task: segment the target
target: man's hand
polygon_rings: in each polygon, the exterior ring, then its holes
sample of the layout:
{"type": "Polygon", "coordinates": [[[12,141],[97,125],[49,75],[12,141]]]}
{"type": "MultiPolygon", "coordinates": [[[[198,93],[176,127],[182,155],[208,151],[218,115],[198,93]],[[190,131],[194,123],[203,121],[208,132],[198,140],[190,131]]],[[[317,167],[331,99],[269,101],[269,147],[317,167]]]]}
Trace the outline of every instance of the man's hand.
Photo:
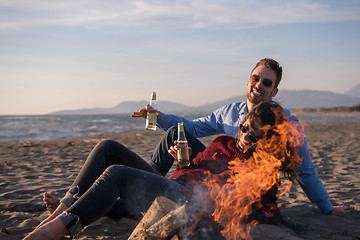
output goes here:
{"type": "Polygon", "coordinates": [[[158,116],[159,112],[160,111],[155,110],[153,107],[148,104],[146,106],[141,109],[141,110],[137,112],[132,112],[134,113],[130,116],[136,118],[137,118],[141,117],[145,119],[146,119],[148,111],[149,113],[156,112],[158,116]]]}
{"type": "Polygon", "coordinates": [[[350,212],[349,207],[348,207],[344,205],[338,205],[340,206],[335,206],[333,207],[333,211],[331,213],[332,215],[336,215],[345,213],[350,212]]]}

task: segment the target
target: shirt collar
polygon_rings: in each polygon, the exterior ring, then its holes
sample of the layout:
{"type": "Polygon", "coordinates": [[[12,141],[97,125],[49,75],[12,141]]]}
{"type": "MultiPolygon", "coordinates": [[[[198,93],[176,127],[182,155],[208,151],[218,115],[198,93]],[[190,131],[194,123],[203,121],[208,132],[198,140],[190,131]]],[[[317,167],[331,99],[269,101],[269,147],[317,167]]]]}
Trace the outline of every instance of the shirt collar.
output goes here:
{"type": "Polygon", "coordinates": [[[244,111],[240,111],[240,115],[246,115],[248,112],[247,104],[245,102],[243,109],[244,107],[244,111]]]}

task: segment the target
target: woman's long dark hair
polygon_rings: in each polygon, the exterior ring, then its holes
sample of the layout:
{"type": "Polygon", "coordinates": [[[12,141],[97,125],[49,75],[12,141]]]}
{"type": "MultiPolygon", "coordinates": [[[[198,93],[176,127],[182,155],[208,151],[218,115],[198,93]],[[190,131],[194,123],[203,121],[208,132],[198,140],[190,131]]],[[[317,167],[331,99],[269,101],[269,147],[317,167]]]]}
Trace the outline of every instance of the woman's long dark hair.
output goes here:
{"type": "MultiPolygon", "coordinates": [[[[266,129],[263,136],[264,140],[274,139],[274,137],[279,137],[283,133],[278,133],[277,126],[287,121],[284,110],[280,105],[280,104],[274,101],[264,101],[254,106],[250,112],[245,116],[244,122],[248,120],[254,129],[256,123],[260,124],[261,129],[266,129]]],[[[276,152],[279,156],[274,156],[286,160],[284,160],[279,170],[283,173],[286,178],[293,181],[298,177],[297,172],[293,163],[296,156],[296,151],[294,145],[289,141],[286,142],[286,153],[276,152]]],[[[241,132],[239,128],[238,136],[240,136],[241,132]]]]}

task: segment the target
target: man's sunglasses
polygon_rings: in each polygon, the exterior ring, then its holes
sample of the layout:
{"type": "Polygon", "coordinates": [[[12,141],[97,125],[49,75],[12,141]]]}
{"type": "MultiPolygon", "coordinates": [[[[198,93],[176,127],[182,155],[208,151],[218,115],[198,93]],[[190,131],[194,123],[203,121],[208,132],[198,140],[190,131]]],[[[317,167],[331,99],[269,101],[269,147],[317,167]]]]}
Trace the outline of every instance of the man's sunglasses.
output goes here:
{"type": "Polygon", "coordinates": [[[264,86],[267,87],[271,87],[273,84],[272,80],[264,78],[260,78],[259,76],[253,75],[251,77],[250,75],[250,80],[255,83],[257,83],[261,80],[264,86]]]}
{"type": "Polygon", "coordinates": [[[250,133],[249,130],[249,128],[244,126],[243,124],[240,124],[240,131],[245,134],[246,133],[249,131],[248,136],[249,140],[253,143],[256,143],[259,139],[256,137],[251,133],[250,133]]]}

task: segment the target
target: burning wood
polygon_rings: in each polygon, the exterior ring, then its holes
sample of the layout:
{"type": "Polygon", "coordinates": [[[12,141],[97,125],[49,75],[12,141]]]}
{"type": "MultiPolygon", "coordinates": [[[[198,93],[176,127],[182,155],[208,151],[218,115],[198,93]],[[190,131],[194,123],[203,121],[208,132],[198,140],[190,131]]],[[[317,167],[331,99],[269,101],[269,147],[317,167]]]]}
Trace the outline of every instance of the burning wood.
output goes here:
{"type": "Polygon", "coordinates": [[[171,200],[161,196],[160,196],[155,199],[150,207],[142,219],[133,231],[129,238],[128,237],[129,240],[134,239],[148,239],[150,238],[146,238],[146,229],[161,219],[167,214],[171,211],[177,208],[178,206],[175,202],[171,201],[171,200]]]}
{"type": "Polygon", "coordinates": [[[169,199],[162,197],[157,197],[147,212],[142,220],[141,220],[128,239],[133,240],[135,239],[140,240],[149,240],[168,239],[172,240],[187,239],[198,239],[197,237],[193,237],[196,232],[201,239],[220,239],[224,239],[219,230],[212,227],[213,221],[209,221],[208,215],[204,213],[199,205],[194,205],[190,203],[180,206],[177,205],[169,199]],[[204,238],[205,234],[201,231],[206,231],[207,237],[204,238]],[[201,233],[197,232],[199,225],[201,233]],[[206,224],[203,227],[200,223],[206,224]]]}
{"type": "Polygon", "coordinates": [[[143,238],[146,239],[154,240],[159,239],[167,239],[172,237],[180,228],[186,224],[191,220],[186,212],[186,205],[184,205],[170,212],[166,215],[160,220],[148,228],[146,229],[145,233],[148,238],[143,238]]]}

